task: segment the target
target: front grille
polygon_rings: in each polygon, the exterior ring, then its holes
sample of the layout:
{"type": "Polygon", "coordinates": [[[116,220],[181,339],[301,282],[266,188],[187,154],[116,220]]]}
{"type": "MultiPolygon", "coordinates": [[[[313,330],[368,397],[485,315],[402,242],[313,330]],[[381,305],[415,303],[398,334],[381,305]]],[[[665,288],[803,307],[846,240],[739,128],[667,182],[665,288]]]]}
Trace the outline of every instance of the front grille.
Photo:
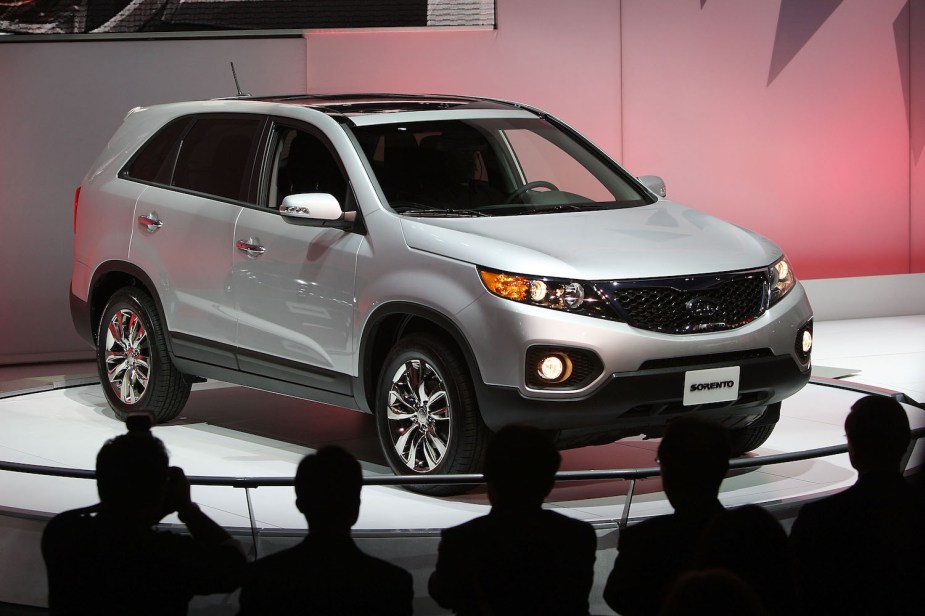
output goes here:
{"type": "Polygon", "coordinates": [[[658,332],[676,334],[702,333],[732,329],[747,324],[760,316],[767,308],[768,286],[766,271],[760,270],[743,273],[669,279],[654,279],[643,281],[616,281],[611,283],[606,292],[611,308],[632,327],[658,332]]]}

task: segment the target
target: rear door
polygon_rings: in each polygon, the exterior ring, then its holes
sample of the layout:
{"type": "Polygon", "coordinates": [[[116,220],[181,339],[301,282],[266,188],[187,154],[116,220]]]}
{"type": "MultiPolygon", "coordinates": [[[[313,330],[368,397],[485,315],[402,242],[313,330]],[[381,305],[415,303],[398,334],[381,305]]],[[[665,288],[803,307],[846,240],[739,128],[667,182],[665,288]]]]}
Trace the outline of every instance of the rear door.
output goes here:
{"type": "Polygon", "coordinates": [[[136,204],[134,232],[130,247],[130,260],[142,268],[152,280],[160,297],[175,353],[180,356],[228,367],[235,367],[234,348],[236,321],[233,310],[229,275],[234,251],[234,225],[245,204],[254,201],[253,181],[254,158],[266,119],[261,116],[233,114],[195,116],[186,120],[175,145],[136,204]]]}

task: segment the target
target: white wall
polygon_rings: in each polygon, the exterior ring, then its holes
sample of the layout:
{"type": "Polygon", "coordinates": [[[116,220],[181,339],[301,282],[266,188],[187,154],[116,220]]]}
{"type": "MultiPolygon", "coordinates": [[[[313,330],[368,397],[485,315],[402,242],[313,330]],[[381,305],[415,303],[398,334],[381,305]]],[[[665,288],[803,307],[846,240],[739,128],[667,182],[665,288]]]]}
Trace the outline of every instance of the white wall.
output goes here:
{"type": "Polygon", "coordinates": [[[135,106],[174,101],[235,95],[229,61],[234,61],[242,88],[257,95],[305,92],[305,43],[301,37],[283,39],[231,39],[82,42],[0,43],[0,188],[0,364],[89,357],[87,345],[74,332],[67,303],[73,250],[73,201],[75,189],[128,110],[135,106]]]}
{"type": "Polygon", "coordinates": [[[921,155],[921,144],[910,143],[910,127],[925,125],[925,92],[910,92],[910,83],[921,82],[925,64],[910,56],[910,41],[922,40],[925,3],[918,0],[802,0],[678,2],[674,0],[624,0],[624,162],[632,168],[658,169],[667,181],[670,197],[756,230],[774,239],[790,257],[798,276],[809,279],[925,272],[925,258],[914,258],[913,247],[925,244],[924,220],[913,226],[913,216],[925,217],[925,186],[912,195],[909,160],[921,155]]]}

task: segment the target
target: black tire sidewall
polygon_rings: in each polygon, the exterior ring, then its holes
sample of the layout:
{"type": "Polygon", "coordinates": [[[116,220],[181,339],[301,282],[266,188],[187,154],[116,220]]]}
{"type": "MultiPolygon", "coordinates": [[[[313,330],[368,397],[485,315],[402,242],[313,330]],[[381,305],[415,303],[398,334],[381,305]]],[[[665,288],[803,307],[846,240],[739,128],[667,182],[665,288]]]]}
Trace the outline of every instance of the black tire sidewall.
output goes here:
{"type": "Polygon", "coordinates": [[[770,436],[778,423],[780,416],[781,403],[778,402],[767,407],[763,415],[752,424],[744,428],[729,430],[729,443],[733,457],[738,457],[746,454],[760,447],[770,436]]]}

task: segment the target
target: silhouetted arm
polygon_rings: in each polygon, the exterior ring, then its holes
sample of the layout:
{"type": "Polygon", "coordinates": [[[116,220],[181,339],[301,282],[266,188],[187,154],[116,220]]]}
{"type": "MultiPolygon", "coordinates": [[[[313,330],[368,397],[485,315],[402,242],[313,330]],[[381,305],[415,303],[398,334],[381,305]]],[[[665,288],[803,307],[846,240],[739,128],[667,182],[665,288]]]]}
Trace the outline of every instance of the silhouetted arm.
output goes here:
{"type": "Polygon", "coordinates": [[[470,547],[465,542],[467,536],[458,534],[458,529],[445,529],[442,534],[435,569],[429,578],[428,591],[431,597],[442,607],[458,611],[466,605],[477,605],[479,601],[472,595],[477,595],[479,591],[470,572],[475,563],[468,563],[468,551],[470,547]]]}
{"type": "Polygon", "coordinates": [[[239,587],[246,560],[242,546],[220,525],[202,511],[198,505],[191,500],[189,482],[182,470],[177,467],[171,467],[166,504],[168,511],[175,511],[193,539],[193,544],[181,549],[187,553],[183,559],[191,577],[190,582],[197,594],[216,592],[229,592],[239,587]]]}
{"type": "MultiPolygon", "coordinates": [[[[603,597],[608,606],[623,616],[637,616],[656,612],[652,607],[657,606],[657,598],[645,596],[652,593],[654,585],[649,577],[654,573],[638,559],[638,549],[633,542],[631,534],[624,528],[619,537],[617,557],[604,589],[603,597]]],[[[639,546],[644,550],[647,546],[639,546]]]]}

